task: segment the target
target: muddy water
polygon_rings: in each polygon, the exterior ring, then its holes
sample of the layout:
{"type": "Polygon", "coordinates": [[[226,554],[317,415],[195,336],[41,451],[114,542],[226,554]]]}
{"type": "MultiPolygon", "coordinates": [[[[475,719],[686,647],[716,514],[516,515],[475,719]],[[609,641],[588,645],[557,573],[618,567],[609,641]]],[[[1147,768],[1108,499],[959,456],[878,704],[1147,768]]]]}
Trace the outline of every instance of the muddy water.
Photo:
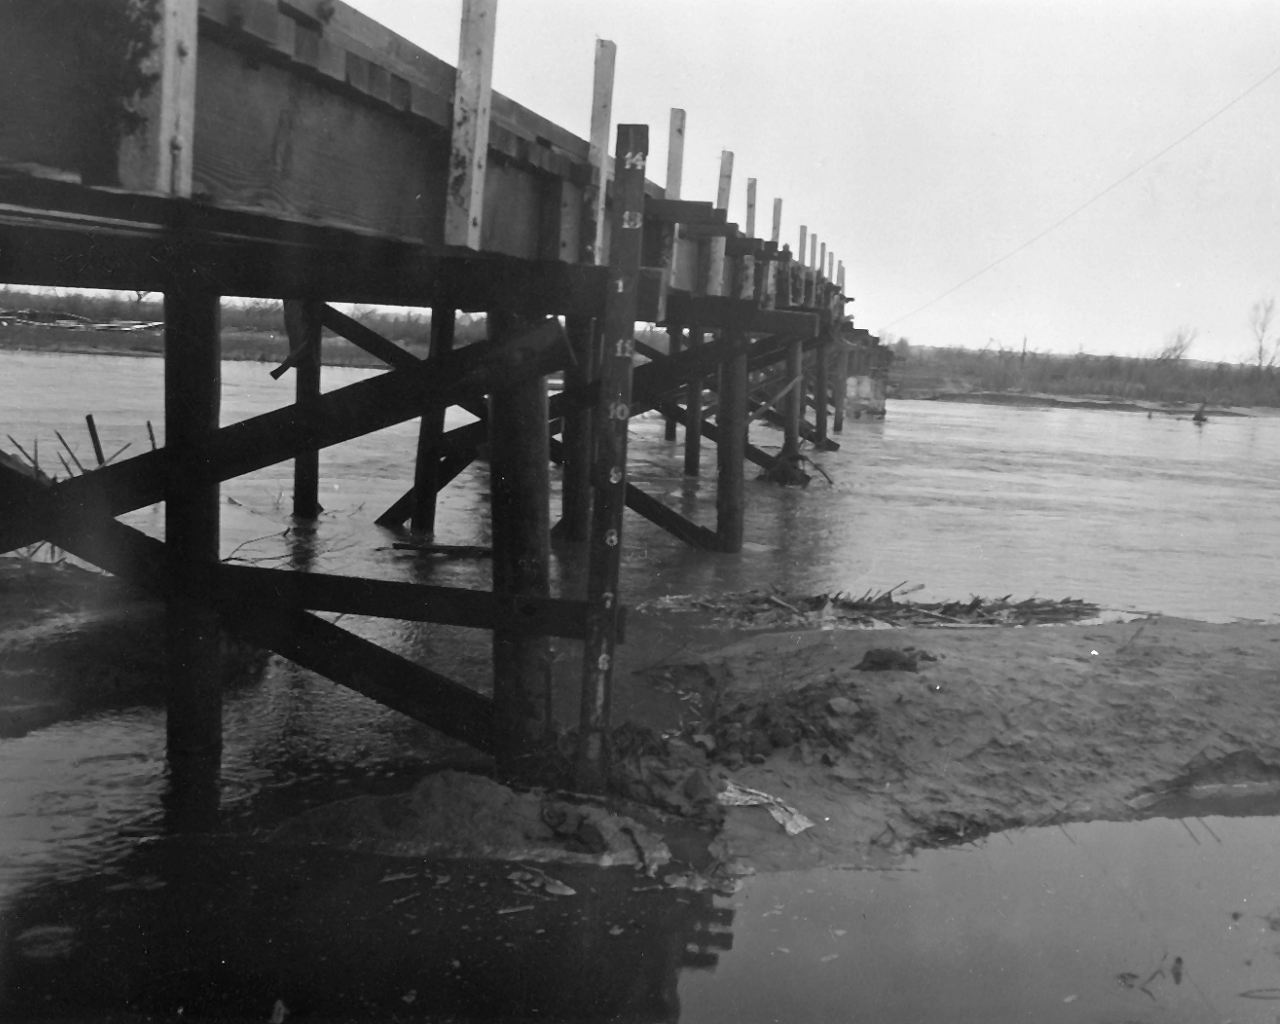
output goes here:
{"type": "MultiPolygon", "coordinates": [[[[1206,427],[1140,414],[893,402],[886,422],[847,424],[841,451],[815,457],[829,476],[802,493],[752,484],[746,551],[739,558],[689,552],[645,522],[628,520],[624,586],[630,600],[666,593],[757,587],[767,582],[795,591],[882,589],[906,581],[926,584],[921,598],[954,598],[971,594],[1089,598],[1108,606],[1220,620],[1280,616],[1280,545],[1271,522],[1280,475],[1280,419],[1216,419],[1206,427]]],[[[173,842],[164,838],[163,713],[155,707],[102,708],[0,744],[0,913],[10,943],[4,972],[35,1000],[61,988],[96,919],[133,933],[167,919],[164,898],[178,899],[178,917],[200,910],[188,880],[170,882],[148,858],[173,842]]],[[[395,791],[432,766],[466,754],[423,728],[287,665],[276,664],[227,694],[223,825],[235,836],[345,793],[395,791]]],[[[835,873],[816,880],[758,879],[748,884],[736,913],[734,948],[712,973],[696,973],[667,939],[686,896],[648,893],[626,921],[613,920],[623,883],[606,884],[596,904],[608,928],[576,934],[587,948],[567,986],[593,963],[614,964],[610,928],[634,928],[641,956],[662,961],[662,993],[616,1014],[621,1019],[674,1019],[733,1019],[733,1007],[773,1007],[764,978],[813,1013],[773,1012],[754,1019],[854,1019],[844,1009],[864,998],[844,981],[848,959],[822,962],[818,934],[846,927],[831,915],[799,927],[825,974],[769,974],[780,955],[761,938],[762,902],[812,896],[790,882],[824,892],[831,907],[888,899],[857,886],[893,886],[898,875],[835,873]],[[822,1000],[813,1003],[787,979],[809,978],[822,1000]],[[750,975],[761,978],[751,1004],[741,1001],[751,985],[723,983],[750,975]]],[[[223,555],[245,561],[484,588],[490,568],[485,562],[441,561],[398,549],[372,521],[406,486],[417,426],[408,424],[322,453],[324,515],[313,531],[293,530],[288,517],[290,470],[285,464],[224,485],[223,555]]],[[[93,412],[109,454],[125,443],[145,448],[150,418],[162,443],[162,365],[158,359],[5,354],[0,433],[39,443],[42,463],[58,470],[56,428],[85,461],[90,449],[82,415],[93,412]]],[[[633,478],[708,526],[714,519],[713,453],[705,453],[706,479],[686,482],[656,420],[633,423],[633,478]]],[[[486,685],[489,654],[483,634],[365,621],[352,626],[479,688],[486,685]]],[[[929,855],[900,878],[947,877],[930,891],[943,937],[964,933],[971,852],[929,855]]],[[[486,543],[486,469],[477,464],[443,495],[439,540],[452,543],[486,543]]],[[[272,381],[262,364],[224,366],[224,423],[286,403],[292,385],[272,381]]],[[[260,882],[242,844],[208,854],[207,878],[234,891],[248,885],[232,920],[261,922],[253,896],[260,882]]],[[[209,1011],[265,1019],[271,985],[247,968],[222,980],[245,999],[208,1004],[209,1011]]],[[[944,955],[941,938],[926,958],[918,947],[922,931],[894,933],[889,910],[871,920],[895,969],[944,955]]],[[[490,1003],[403,1001],[414,982],[378,1013],[493,1015],[490,1003]]],[[[1011,837],[1018,865],[1043,864],[1053,878],[1077,870],[1025,835],[1011,837]]],[[[299,881],[299,900],[325,892],[355,869],[324,861],[299,881]]],[[[1059,919],[1022,912],[1019,939],[1030,949],[1050,949],[1059,919]]],[[[580,551],[559,549],[552,568],[557,587],[571,594],[581,578],[580,551]]],[[[1060,914],[1076,916],[1075,934],[1114,927],[1103,906],[1078,902],[1060,914]]],[[[992,941],[977,973],[998,990],[1008,943],[992,941]]],[[[547,926],[503,938],[532,957],[558,932],[547,926]]],[[[582,1015],[581,1007],[531,1006],[528,981],[511,1007],[546,1017],[582,1015]]],[[[216,947],[190,950],[204,971],[197,986],[219,988],[216,947]]],[[[1100,967],[1062,993],[1058,1013],[1081,1007],[1100,967]]],[[[1123,839],[1113,862],[1128,871],[1147,861],[1147,846],[1123,839]]],[[[462,990],[496,992],[494,977],[467,961],[462,990]]],[[[938,985],[919,1016],[946,1019],[952,987],[938,985]]],[[[162,533],[163,511],[152,507],[126,517],[147,532],[162,533]]],[[[368,370],[325,369],[326,390],[368,376],[368,370]]],[[[1015,1000],[977,1019],[1026,1019],[1026,1004],[1015,1000]]],[[[441,921],[483,905],[496,923],[502,901],[441,909],[441,921]]],[[[101,1004],[119,1010],[141,1005],[131,989],[101,1004]]],[[[286,960],[272,960],[273,976],[304,985],[286,960]]],[[[756,425],[752,439],[763,447],[778,444],[777,433],[756,425]]],[[[92,1016],[91,995],[59,1011],[92,1016]]],[[[1217,858],[1224,881],[1245,869],[1217,858]]],[[[144,1012],[176,1013],[176,1005],[153,1003],[144,1012]]],[[[192,999],[179,980],[168,993],[192,999]]],[[[119,948],[139,954],[136,939],[119,948]]]]}

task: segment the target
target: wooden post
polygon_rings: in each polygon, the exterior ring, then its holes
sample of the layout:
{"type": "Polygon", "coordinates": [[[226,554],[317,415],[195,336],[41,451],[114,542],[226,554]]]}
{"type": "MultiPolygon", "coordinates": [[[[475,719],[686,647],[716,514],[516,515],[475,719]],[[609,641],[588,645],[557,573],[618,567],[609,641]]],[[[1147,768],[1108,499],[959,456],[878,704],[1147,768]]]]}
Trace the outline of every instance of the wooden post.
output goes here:
{"type": "MultiPolygon", "coordinates": [[[[830,336],[828,328],[824,326],[815,353],[815,376],[814,391],[815,433],[819,445],[827,440],[828,414],[828,405],[830,398],[828,363],[830,348],[830,336]]],[[[823,320],[827,319],[824,313],[823,320]]]]}
{"type": "MultiPolygon", "coordinates": [[[[806,265],[807,237],[807,226],[800,225],[799,245],[797,255],[798,266],[803,270],[806,265]]],[[[802,296],[800,301],[795,303],[797,305],[804,305],[802,296]]]]}
{"type": "Polygon", "coordinates": [[[484,187],[490,125],[491,84],[497,0],[464,0],[453,108],[451,151],[446,201],[444,237],[446,244],[479,250],[481,242],[484,187]]]}
{"type": "MultiPolygon", "coordinates": [[[[565,456],[562,483],[562,519],[556,531],[556,539],[576,543],[587,540],[590,526],[591,492],[589,473],[592,455],[592,411],[588,407],[570,412],[565,416],[564,435],[565,456]]],[[[565,317],[567,340],[574,358],[565,372],[565,389],[587,385],[594,378],[599,361],[597,321],[582,317],[565,317]]]]}
{"type": "Polygon", "coordinates": [[[143,70],[158,76],[147,96],[136,104],[136,112],[146,118],[145,126],[121,140],[118,165],[121,186],[127,189],[190,196],[192,189],[192,158],[194,130],[198,8],[198,0],[161,0],[153,54],[144,62],[143,70]]]}
{"type": "Polygon", "coordinates": [[[191,594],[193,565],[219,563],[219,484],[202,479],[199,448],[219,427],[221,370],[220,353],[220,303],[218,295],[201,292],[165,293],[165,449],[173,460],[165,494],[165,562],[174,596],[166,610],[167,710],[167,749],[174,790],[208,791],[211,785],[215,793],[222,745],[221,646],[217,615],[202,609],[191,594]]]}
{"type": "MultiPolygon", "coordinates": [[[[440,478],[440,461],[438,446],[444,431],[446,408],[438,405],[425,411],[420,422],[416,455],[413,500],[410,523],[412,529],[428,534],[434,534],[438,493],[444,482],[440,478]]],[[[436,358],[453,350],[455,338],[456,310],[446,306],[436,306],[432,308],[429,357],[436,358]]]]}
{"type": "MultiPolygon", "coordinates": [[[[800,468],[800,425],[803,418],[804,406],[804,381],[802,380],[786,397],[783,413],[785,418],[784,439],[781,459],[785,466],[800,468]]],[[[803,343],[797,338],[791,342],[787,348],[786,367],[786,378],[792,382],[803,375],[803,343]]]]}
{"type": "Polygon", "coordinates": [[[806,305],[813,306],[818,305],[818,293],[817,278],[819,270],[817,260],[818,236],[814,232],[810,237],[809,278],[806,287],[806,305]]]}
{"type": "MultiPolygon", "coordinates": [[[[680,199],[682,187],[683,153],[686,124],[686,113],[683,109],[671,108],[670,115],[666,185],[663,197],[670,199],[680,199]]],[[[670,241],[667,254],[667,264],[664,280],[663,301],[660,305],[660,316],[665,319],[665,294],[674,280],[677,269],[679,224],[672,224],[670,228],[670,241]]],[[[677,355],[682,348],[683,332],[680,326],[668,326],[669,355],[677,355]]],[[[677,437],[677,422],[668,416],[664,426],[664,438],[668,441],[675,441],[677,437]]]]}
{"type": "Polygon", "coordinates": [[[614,218],[604,324],[593,479],[596,489],[591,532],[587,595],[588,602],[577,769],[578,786],[590,789],[603,789],[607,768],[611,689],[619,607],[618,589],[626,488],[627,439],[643,219],[645,170],[648,151],[648,128],[642,125],[619,125],[617,133],[614,218]]]}
{"type": "MultiPolygon", "coordinates": [[[[683,348],[683,328],[676,325],[668,325],[667,329],[668,339],[668,355],[673,356],[678,355],[683,348]]],[[[665,420],[664,433],[664,440],[674,442],[677,438],[677,421],[668,416],[665,420]]]]}
{"type": "MultiPolygon", "coordinates": [[[[777,304],[777,260],[770,260],[766,268],[764,306],[768,308],[775,308],[777,304]]],[[[780,241],[782,206],[782,198],[775,198],[773,204],[772,228],[770,237],[776,248],[780,241]]]]}
{"type": "MultiPolygon", "coordinates": [[[[752,254],[744,254],[741,259],[738,297],[745,300],[755,300],[755,260],[752,254]]],[[[745,227],[745,238],[755,239],[756,197],[757,179],[749,178],[747,182],[747,207],[745,227]]]]}
{"type": "Polygon", "coordinates": [[[720,433],[717,449],[718,472],[717,493],[717,534],[720,550],[726,553],[740,553],[744,538],[745,485],[745,451],[746,441],[747,355],[743,350],[721,363],[717,423],[720,433]]]}
{"type": "MultiPolygon", "coordinates": [[[[549,473],[548,398],[544,376],[493,391],[489,401],[490,487],[492,498],[493,590],[496,595],[549,597],[549,473]]],[[[545,737],[549,725],[546,689],[550,655],[549,640],[500,626],[493,631],[495,747],[500,757],[508,761],[530,753],[545,737]]],[[[497,344],[525,325],[512,315],[489,312],[489,344],[497,344]]]]}
{"type": "Polygon", "coordinates": [[[612,41],[597,39],[594,69],[592,110],[590,123],[589,164],[598,171],[598,186],[593,197],[594,241],[592,246],[593,262],[598,266],[608,261],[605,245],[605,213],[608,175],[608,160],[607,155],[611,122],[611,112],[616,56],[616,46],[612,41]]]}
{"type": "MultiPolygon", "coordinates": [[[[699,377],[691,377],[686,387],[686,400],[687,419],[685,435],[683,474],[689,477],[697,477],[700,473],[700,457],[703,405],[703,379],[699,377]]],[[[687,345],[692,348],[703,343],[703,331],[700,326],[694,325],[689,328],[687,345]]]]}
{"type": "Polygon", "coordinates": [[[842,433],[844,418],[844,408],[847,397],[847,384],[849,372],[849,352],[847,343],[842,340],[838,342],[838,353],[836,361],[833,401],[833,432],[842,433]]]}
{"type": "MultiPolygon", "coordinates": [[[[296,403],[301,407],[313,406],[321,394],[322,338],[321,312],[324,303],[291,301],[284,304],[284,318],[291,351],[300,352],[294,362],[296,403]]],[[[294,458],[293,513],[295,518],[307,520],[317,518],[322,510],[319,501],[319,450],[311,450],[294,458]]]]}

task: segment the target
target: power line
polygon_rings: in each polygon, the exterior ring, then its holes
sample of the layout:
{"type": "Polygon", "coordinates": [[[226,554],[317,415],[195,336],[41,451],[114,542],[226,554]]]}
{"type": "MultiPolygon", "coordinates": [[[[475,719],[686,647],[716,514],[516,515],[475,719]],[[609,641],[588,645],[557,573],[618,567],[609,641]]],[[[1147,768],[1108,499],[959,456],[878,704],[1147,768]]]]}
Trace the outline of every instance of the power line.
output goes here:
{"type": "Polygon", "coordinates": [[[890,322],[885,327],[891,327],[914,316],[954,293],[1050,234],[1183,143],[1280,73],[1280,64],[1223,106],[1162,149],[1031,238],[910,312],[890,322]]]}

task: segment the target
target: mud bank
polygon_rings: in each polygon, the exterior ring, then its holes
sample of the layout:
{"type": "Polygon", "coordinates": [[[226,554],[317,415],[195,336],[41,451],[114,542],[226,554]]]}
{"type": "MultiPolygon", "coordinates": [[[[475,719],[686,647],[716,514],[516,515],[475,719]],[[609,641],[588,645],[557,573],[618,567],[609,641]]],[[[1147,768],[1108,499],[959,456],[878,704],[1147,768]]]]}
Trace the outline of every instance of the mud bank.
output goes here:
{"type": "Polygon", "coordinates": [[[650,685],[668,687],[688,709],[681,726],[735,782],[778,795],[817,824],[797,837],[787,835],[762,808],[728,808],[718,853],[765,871],[824,865],[885,866],[924,846],[941,845],[1012,827],[1092,820],[1126,820],[1155,812],[1161,801],[1196,787],[1280,785],[1280,627],[1245,624],[1217,625],[1155,616],[1122,624],[1013,628],[816,631],[758,635],[644,672],[650,685]],[[904,651],[916,670],[892,666],[898,659],[867,652],[904,651]]]}

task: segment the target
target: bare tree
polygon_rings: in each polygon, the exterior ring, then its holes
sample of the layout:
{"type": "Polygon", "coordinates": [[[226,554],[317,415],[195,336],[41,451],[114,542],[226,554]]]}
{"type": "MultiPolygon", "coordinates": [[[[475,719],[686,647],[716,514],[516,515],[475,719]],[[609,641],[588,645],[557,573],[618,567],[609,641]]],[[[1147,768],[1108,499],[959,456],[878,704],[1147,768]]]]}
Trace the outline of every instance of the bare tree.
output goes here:
{"type": "Polygon", "coordinates": [[[1255,302],[1251,310],[1249,322],[1256,346],[1256,362],[1259,371],[1273,368],[1280,357],[1280,339],[1274,340],[1270,339],[1270,330],[1276,313],[1276,301],[1273,296],[1255,302]]]}
{"type": "Polygon", "coordinates": [[[1183,359],[1192,344],[1198,336],[1198,329],[1184,325],[1179,327],[1177,331],[1167,337],[1164,345],[1155,355],[1155,361],[1159,363],[1178,363],[1183,359]]]}

